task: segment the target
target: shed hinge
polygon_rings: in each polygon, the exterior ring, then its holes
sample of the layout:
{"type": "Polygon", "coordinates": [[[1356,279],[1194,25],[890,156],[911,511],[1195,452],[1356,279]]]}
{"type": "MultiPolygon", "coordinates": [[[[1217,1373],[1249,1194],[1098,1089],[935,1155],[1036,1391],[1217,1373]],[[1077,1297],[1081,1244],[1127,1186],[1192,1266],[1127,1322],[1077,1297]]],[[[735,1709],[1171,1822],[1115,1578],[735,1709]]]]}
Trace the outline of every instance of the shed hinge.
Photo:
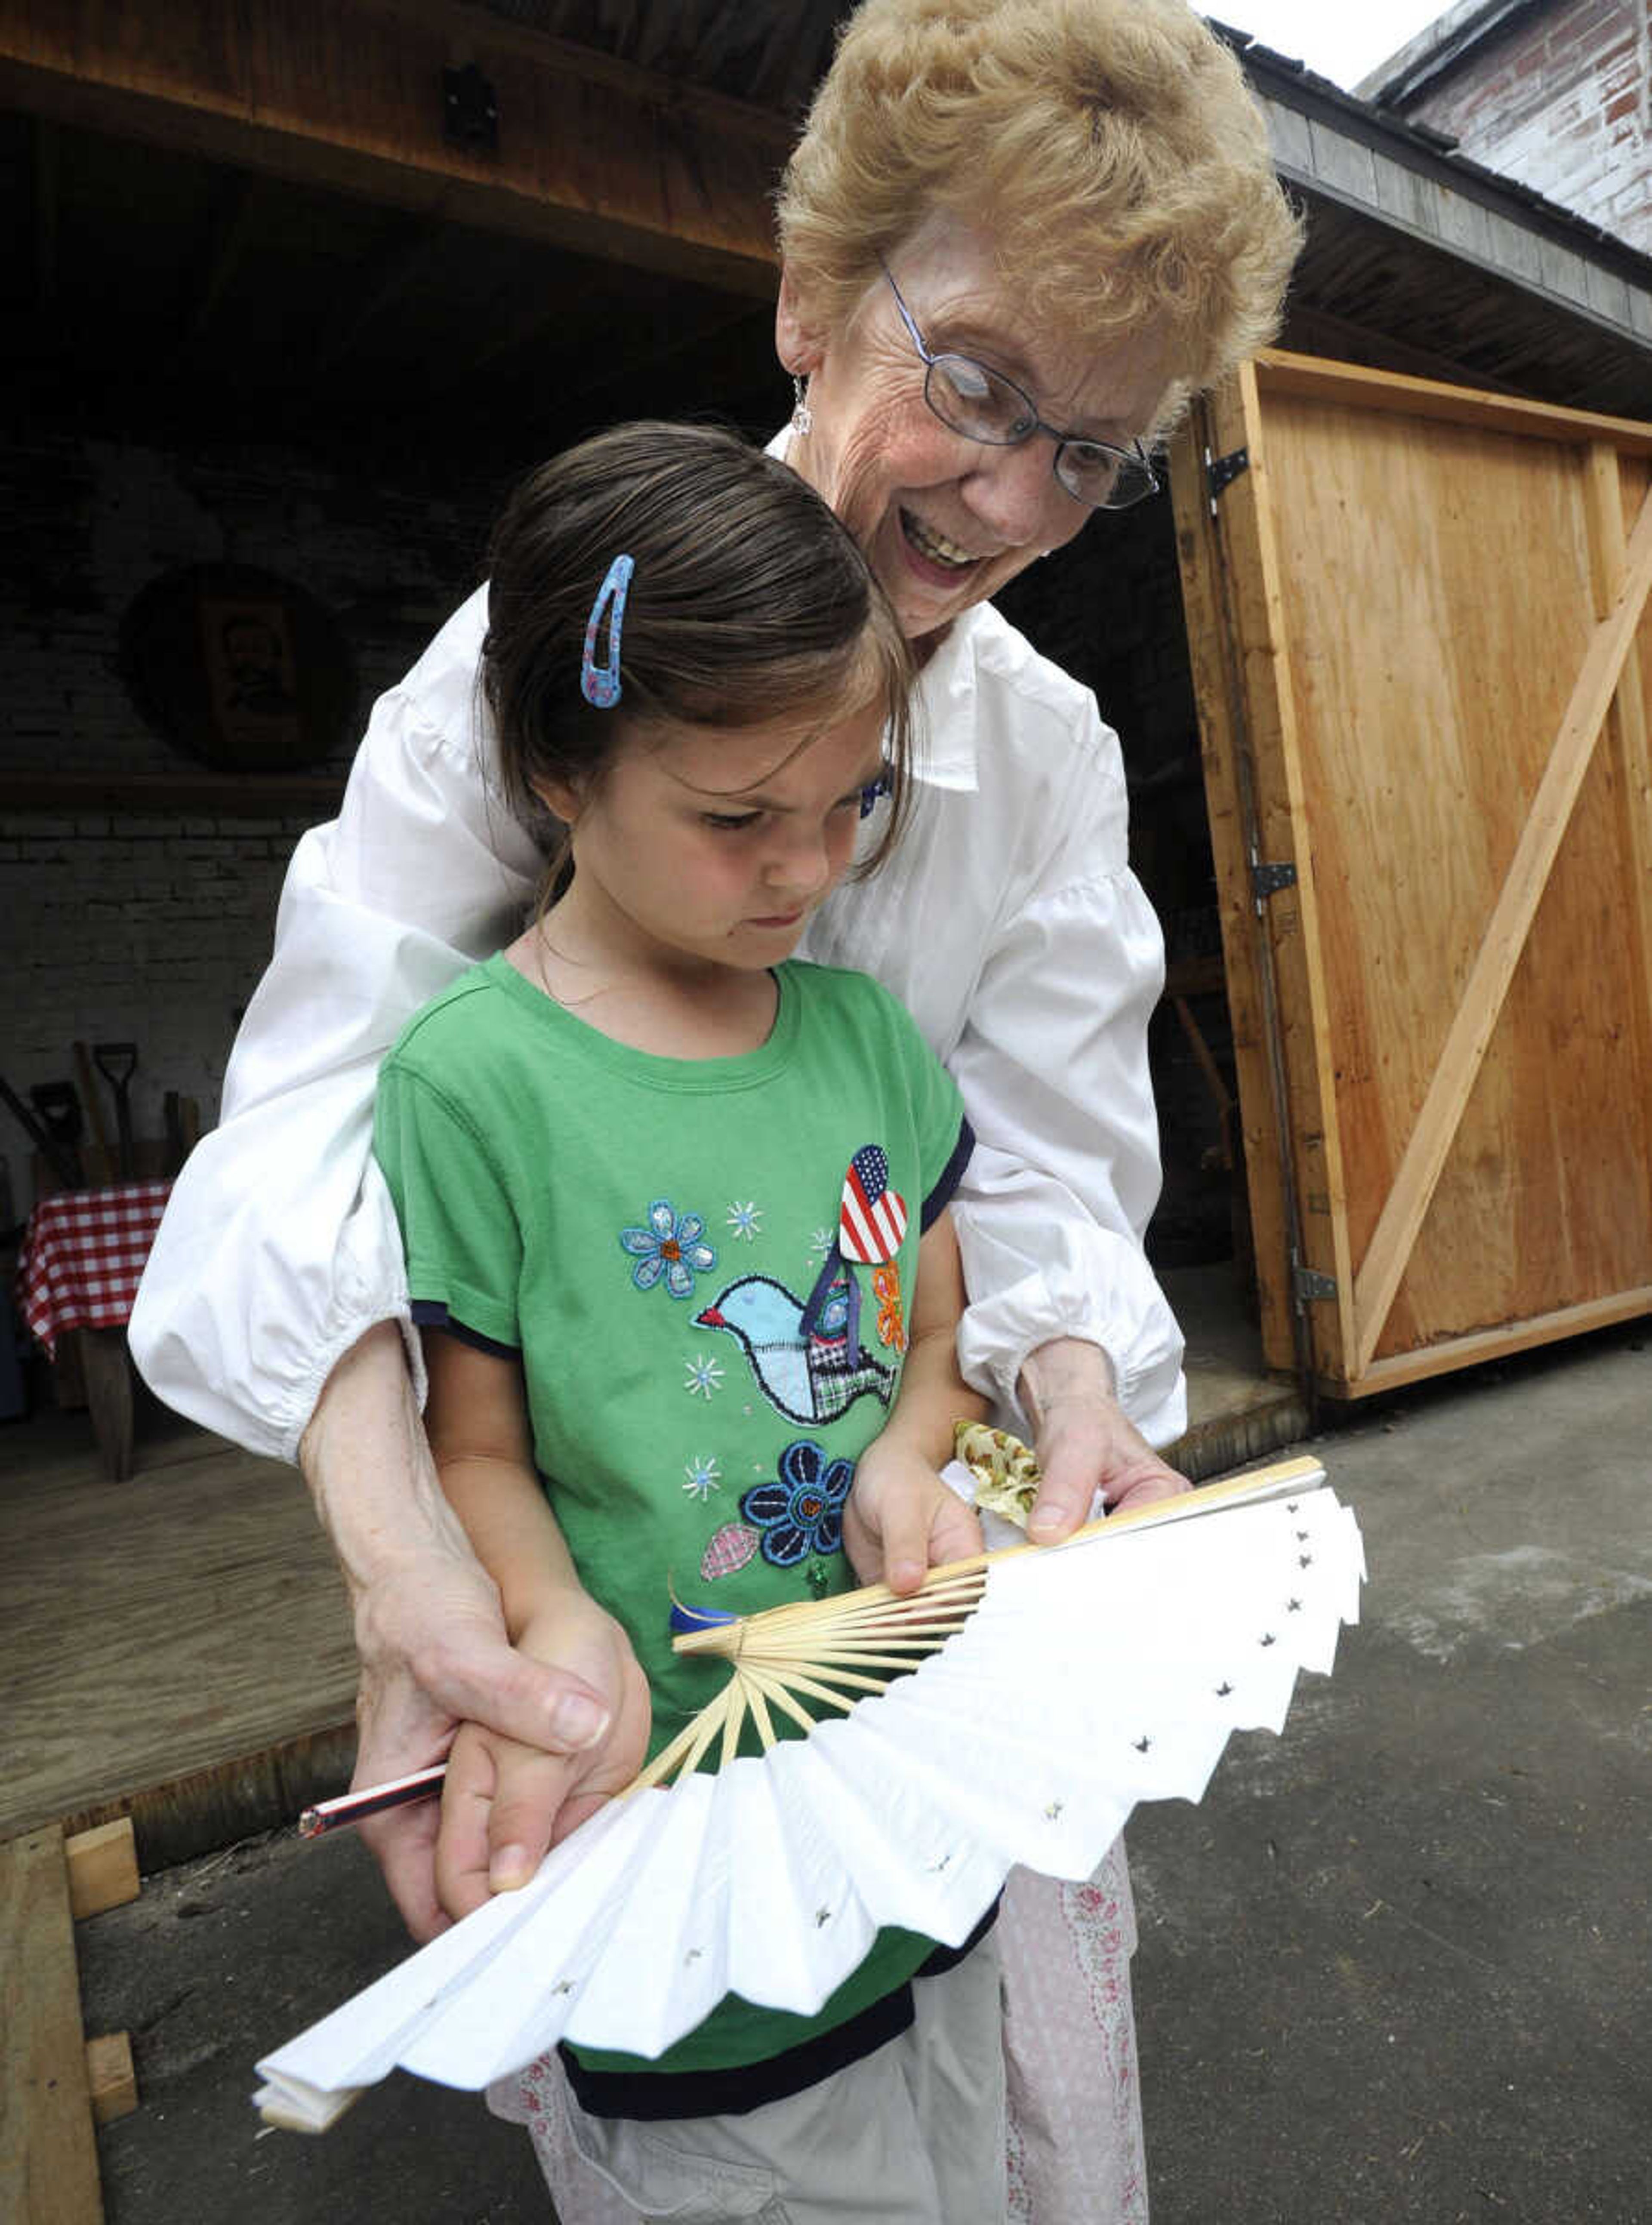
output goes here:
{"type": "Polygon", "coordinates": [[[1338,1296],[1338,1284],[1334,1277],[1307,1267],[1298,1265],[1292,1270],[1293,1294],[1300,1304],[1333,1299],[1338,1296]]]}
{"type": "Polygon", "coordinates": [[[1235,479],[1250,467],[1249,448],[1242,447],[1222,456],[1213,456],[1208,447],[1204,451],[1207,484],[1212,515],[1215,514],[1217,499],[1235,479]]]}
{"type": "Polygon", "coordinates": [[[1250,868],[1253,894],[1259,914],[1266,899],[1284,889],[1296,884],[1298,878],[1297,870],[1294,863],[1288,861],[1258,861],[1253,859],[1250,868]]]}

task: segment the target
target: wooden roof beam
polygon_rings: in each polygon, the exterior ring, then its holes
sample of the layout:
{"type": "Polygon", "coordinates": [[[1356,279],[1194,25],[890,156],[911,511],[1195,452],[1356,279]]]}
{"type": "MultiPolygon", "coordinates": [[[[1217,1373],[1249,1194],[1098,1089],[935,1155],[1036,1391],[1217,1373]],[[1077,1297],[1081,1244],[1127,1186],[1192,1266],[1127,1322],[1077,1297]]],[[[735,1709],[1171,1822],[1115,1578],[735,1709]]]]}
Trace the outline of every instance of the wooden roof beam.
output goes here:
{"type": "Polygon", "coordinates": [[[51,10],[0,0],[0,100],[41,117],[158,143],[244,168],[408,208],[430,218],[524,237],[763,298],[775,290],[770,193],[790,143],[783,119],[703,89],[692,88],[447,0],[56,0],[51,10]],[[451,143],[445,133],[444,72],[473,64],[494,89],[500,114],[497,151],[451,143]]]}

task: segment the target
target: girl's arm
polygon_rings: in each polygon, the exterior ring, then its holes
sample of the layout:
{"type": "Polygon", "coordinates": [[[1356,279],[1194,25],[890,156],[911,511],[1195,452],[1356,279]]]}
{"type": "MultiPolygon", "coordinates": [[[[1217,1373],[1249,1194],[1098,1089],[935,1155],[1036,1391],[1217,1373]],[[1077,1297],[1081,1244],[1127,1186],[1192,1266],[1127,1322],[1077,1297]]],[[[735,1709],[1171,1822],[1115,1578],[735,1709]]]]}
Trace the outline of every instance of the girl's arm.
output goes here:
{"type": "Polygon", "coordinates": [[[551,1753],[503,1737],[478,1721],[465,1724],[454,1741],[444,1787],[435,1866],[436,1889],[449,1916],[463,1916],[496,1892],[526,1884],[546,1852],[634,1777],[645,1755],[651,1721],[648,1688],[621,1626],[591,1598],[582,1585],[535,1469],[519,1366],[443,1333],[432,1331],[423,1340],[430,1385],[427,1424],[436,1474],[481,1565],[497,1587],[507,1636],[522,1652],[616,1698],[609,1722],[595,1741],[574,1754],[551,1753]]]}
{"type": "Polygon", "coordinates": [[[917,1590],[927,1569],[980,1552],[983,1542],[978,1518],[941,1480],[938,1470],[952,1457],[955,1421],[984,1417],[988,1402],[965,1385],[957,1366],[957,1338],[965,1292],[958,1242],[948,1208],[936,1217],[921,1239],[915,1290],[908,1329],[908,1345],[901,1385],[887,1425],[861,1456],[845,1516],[845,1540],[849,1556],[863,1582],[885,1582],[899,1594],[917,1590]]]}

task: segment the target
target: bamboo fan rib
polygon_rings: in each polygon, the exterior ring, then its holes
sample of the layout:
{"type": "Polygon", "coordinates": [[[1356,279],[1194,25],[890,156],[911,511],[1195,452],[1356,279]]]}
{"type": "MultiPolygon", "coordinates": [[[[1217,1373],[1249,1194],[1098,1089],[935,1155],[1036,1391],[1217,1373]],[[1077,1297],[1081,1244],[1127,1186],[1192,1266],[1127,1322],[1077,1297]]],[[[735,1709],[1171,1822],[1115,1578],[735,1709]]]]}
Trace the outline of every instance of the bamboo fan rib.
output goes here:
{"type": "Polygon", "coordinates": [[[1016,1863],[1074,1880],[1088,1875],[1139,1799],[1199,1797],[1232,1730],[1282,1727],[1298,1669],[1331,1670],[1340,1624],[1356,1620],[1363,1559],[1358,1527],[1312,1461],[1265,1473],[1288,1497],[1238,1505],[1230,1485],[1173,1502],[1149,1524],[1116,1518],[1060,1550],[1016,1549],[940,1572],[915,1601],[897,1602],[881,1588],[782,1610],[678,1640],[682,1650],[728,1655],[731,1684],[637,1782],[550,1855],[528,1888],[495,1899],[262,2064],[261,2102],[271,2120],[315,2128],[396,2064],[444,2083],[474,2089],[518,2069],[561,2038],[652,2057],[693,2028],[731,1991],[762,2005],[811,2013],[862,1959],[879,1927],[897,1924],[953,1945],[967,1936],[1016,1863]],[[748,1717],[769,1743],[761,1754],[734,1753],[748,1717]]]}

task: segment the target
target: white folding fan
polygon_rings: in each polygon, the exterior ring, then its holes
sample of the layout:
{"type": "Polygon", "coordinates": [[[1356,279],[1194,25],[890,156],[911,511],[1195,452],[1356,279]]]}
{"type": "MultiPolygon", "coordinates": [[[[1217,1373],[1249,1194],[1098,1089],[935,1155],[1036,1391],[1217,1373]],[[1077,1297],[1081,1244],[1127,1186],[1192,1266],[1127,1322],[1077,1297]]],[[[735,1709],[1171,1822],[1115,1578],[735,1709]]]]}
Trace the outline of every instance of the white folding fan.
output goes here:
{"type": "Polygon", "coordinates": [[[1357,1524],[1305,1459],[1093,1524],[1060,1548],[1017,1547],[936,1571],[915,1597],[897,1601],[882,1586],[718,1625],[678,1638],[679,1649],[726,1656],[730,1684],[629,1789],[551,1853],[529,1886],[496,1898],[259,2065],[265,2118],[297,2129],[320,2129],[396,2065],[447,2085],[476,2089],[525,2065],[560,2039],[653,2057],[696,2025],[726,1994],[807,2015],[856,1968],[880,1926],[901,1925],[953,1945],[969,1935],[1016,1864],[1073,1880],[1087,1877],[1140,1799],[1199,1797],[1232,1730],[1282,1727],[1299,1667],[1330,1671],[1339,1625],[1356,1620],[1364,1557],[1357,1524]],[[748,1716],[766,1750],[736,1753],[748,1716]],[[774,1737],[775,1718],[790,1718],[807,1735],[774,1737]]]}

